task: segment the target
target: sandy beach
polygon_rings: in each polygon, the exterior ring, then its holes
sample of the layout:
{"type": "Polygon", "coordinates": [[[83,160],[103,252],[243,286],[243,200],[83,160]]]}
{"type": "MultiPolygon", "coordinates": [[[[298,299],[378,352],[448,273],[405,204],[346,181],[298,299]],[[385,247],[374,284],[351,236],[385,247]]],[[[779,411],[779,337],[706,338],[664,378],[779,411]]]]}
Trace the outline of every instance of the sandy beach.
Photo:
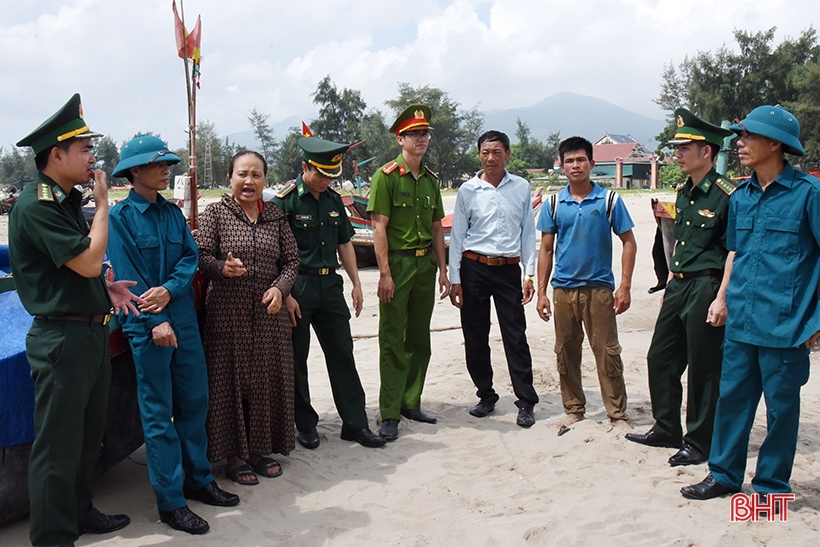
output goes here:
{"type": "MultiPolygon", "coordinates": [[[[804,388],[799,443],[791,481],[797,499],[788,506],[788,521],[731,522],[729,498],[700,502],[683,499],[680,487],[699,481],[708,473],[706,465],[672,468],[666,462],[675,450],[647,447],[626,441],[622,430],[612,428],[603,409],[591,352],[585,347],[583,379],[588,401],[586,419],[558,438],[555,422],[563,415],[555,363],[553,326],[539,319],[533,302],[527,306],[528,336],[534,363],[535,386],[541,401],[534,411],[537,422],[529,431],[515,426],[516,409],[495,317],[490,337],[500,400],[493,415],[479,420],[466,411],[478,401],[466,368],[458,310],[446,300],[437,302],[432,321],[433,356],[422,401],[423,409],[439,417],[436,426],[402,420],[398,440],[378,450],[339,440],[340,420],[332,402],[323,356],[314,337],[310,360],[311,391],[320,419],[321,446],[312,452],[299,446],[288,457],[278,457],[285,474],[248,488],[226,480],[224,463],[214,467],[220,486],[241,496],[239,507],[222,509],[191,502],[191,508],[210,522],[212,531],[201,537],[174,531],[159,521],[142,448],[98,480],[94,504],[106,513],[129,513],[133,523],[119,532],[105,536],[82,536],[77,546],[133,547],[153,545],[262,547],[273,546],[466,545],[478,547],[572,545],[695,546],[816,545],[820,526],[820,380],[813,376],[804,388]]],[[[628,393],[628,414],[635,429],[643,432],[652,425],[645,360],[661,295],[646,293],[655,282],[650,253],[655,229],[649,198],[673,199],[672,193],[648,192],[623,196],[635,222],[639,250],[632,290],[632,307],[618,319],[628,393]]],[[[377,270],[361,270],[365,300],[362,316],[351,321],[359,372],[366,391],[371,428],[377,430],[379,388],[377,270]]],[[[761,404],[752,434],[744,493],[749,493],[758,448],[765,434],[765,406],[761,404]]],[[[0,546],[28,546],[28,521],[22,521],[0,529],[0,546]]],[[[0,217],[0,242],[5,242],[6,217],[0,217]]],[[[620,270],[620,242],[616,241],[616,280],[620,270]]],[[[444,207],[452,209],[455,197],[449,195],[444,207]]]]}

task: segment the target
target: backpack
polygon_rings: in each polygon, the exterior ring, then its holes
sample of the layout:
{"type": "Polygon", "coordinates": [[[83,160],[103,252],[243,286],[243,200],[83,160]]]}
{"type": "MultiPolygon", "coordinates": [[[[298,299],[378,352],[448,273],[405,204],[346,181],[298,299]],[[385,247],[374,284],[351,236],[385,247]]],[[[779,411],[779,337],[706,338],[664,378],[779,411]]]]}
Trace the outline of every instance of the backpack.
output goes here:
{"type": "MultiPolygon", "coordinates": [[[[606,189],[606,193],[605,197],[606,203],[606,214],[611,227],[612,221],[612,211],[615,200],[618,198],[618,194],[614,191],[610,189],[606,189]]],[[[550,195],[549,200],[552,219],[555,220],[556,216],[558,201],[558,193],[550,195]]]]}

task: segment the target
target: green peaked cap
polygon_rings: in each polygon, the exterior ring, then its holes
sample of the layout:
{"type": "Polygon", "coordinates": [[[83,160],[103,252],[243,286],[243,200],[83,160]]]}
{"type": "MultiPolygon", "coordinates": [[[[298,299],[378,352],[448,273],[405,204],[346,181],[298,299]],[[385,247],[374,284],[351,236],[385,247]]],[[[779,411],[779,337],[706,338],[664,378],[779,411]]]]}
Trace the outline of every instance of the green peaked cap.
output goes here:
{"type": "Polygon", "coordinates": [[[338,178],[342,172],[342,156],[349,149],[351,145],[338,143],[315,137],[302,137],[297,140],[298,145],[302,150],[305,161],[316,168],[321,174],[329,178],[338,178]]]}
{"type": "Polygon", "coordinates": [[[76,92],[64,106],[32,132],[17,143],[17,147],[30,146],[36,155],[45,150],[61,142],[74,138],[83,138],[100,137],[100,133],[92,132],[84,120],[80,95],[76,92]]]}
{"type": "Polygon", "coordinates": [[[721,147],[725,137],[733,135],[732,131],[710,123],[700,118],[685,108],[679,108],[675,110],[675,115],[677,126],[677,130],[674,139],[670,140],[668,144],[676,145],[694,142],[707,142],[721,147]]]}
{"type": "Polygon", "coordinates": [[[431,109],[425,105],[416,103],[408,106],[400,113],[388,131],[397,135],[397,136],[406,131],[416,129],[432,129],[429,122],[432,116],[431,109]]]}

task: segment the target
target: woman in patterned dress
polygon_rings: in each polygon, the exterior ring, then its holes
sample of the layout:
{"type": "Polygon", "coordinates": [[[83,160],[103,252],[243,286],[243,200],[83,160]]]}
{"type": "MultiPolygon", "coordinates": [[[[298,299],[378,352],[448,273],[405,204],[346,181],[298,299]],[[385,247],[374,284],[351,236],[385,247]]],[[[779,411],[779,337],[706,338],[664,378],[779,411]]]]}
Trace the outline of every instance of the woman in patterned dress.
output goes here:
{"type": "Polygon", "coordinates": [[[263,455],[274,453],[286,455],[294,448],[294,398],[293,355],[290,323],[284,302],[298,273],[299,262],[297,245],[283,213],[272,204],[262,202],[260,197],[265,184],[267,165],[263,157],[255,152],[243,151],[232,157],[228,170],[232,194],[206,207],[199,220],[199,231],[196,238],[200,251],[199,269],[210,281],[206,301],[206,317],[203,340],[208,368],[210,405],[206,425],[209,439],[208,456],[211,462],[227,459],[228,477],[240,484],[258,484],[258,476],[275,477],[282,473],[281,464],[263,455]]]}

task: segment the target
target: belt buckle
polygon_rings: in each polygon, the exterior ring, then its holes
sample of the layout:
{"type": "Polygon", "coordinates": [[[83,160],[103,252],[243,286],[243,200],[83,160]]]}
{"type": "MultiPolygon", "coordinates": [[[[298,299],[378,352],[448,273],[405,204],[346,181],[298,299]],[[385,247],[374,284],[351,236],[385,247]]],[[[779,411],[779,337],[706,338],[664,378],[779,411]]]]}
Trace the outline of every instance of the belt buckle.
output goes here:
{"type": "Polygon", "coordinates": [[[682,279],[684,278],[684,274],[679,272],[673,272],[673,277],[680,278],[678,279],[682,279]]]}
{"type": "Polygon", "coordinates": [[[501,266],[506,265],[506,260],[508,260],[504,257],[487,257],[487,265],[490,266],[501,266]]]}
{"type": "Polygon", "coordinates": [[[326,267],[324,268],[319,268],[318,270],[318,274],[321,276],[329,275],[330,271],[330,269],[326,267]]]}
{"type": "Polygon", "coordinates": [[[111,314],[105,314],[103,320],[102,325],[104,326],[108,325],[111,319],[111,314]]]}
{"type": "Polygon", "coordinates": [[[415,257],[422,257],[426,255],[427,253],[427,249],[416,249],[415,252],[415,257]]]}

